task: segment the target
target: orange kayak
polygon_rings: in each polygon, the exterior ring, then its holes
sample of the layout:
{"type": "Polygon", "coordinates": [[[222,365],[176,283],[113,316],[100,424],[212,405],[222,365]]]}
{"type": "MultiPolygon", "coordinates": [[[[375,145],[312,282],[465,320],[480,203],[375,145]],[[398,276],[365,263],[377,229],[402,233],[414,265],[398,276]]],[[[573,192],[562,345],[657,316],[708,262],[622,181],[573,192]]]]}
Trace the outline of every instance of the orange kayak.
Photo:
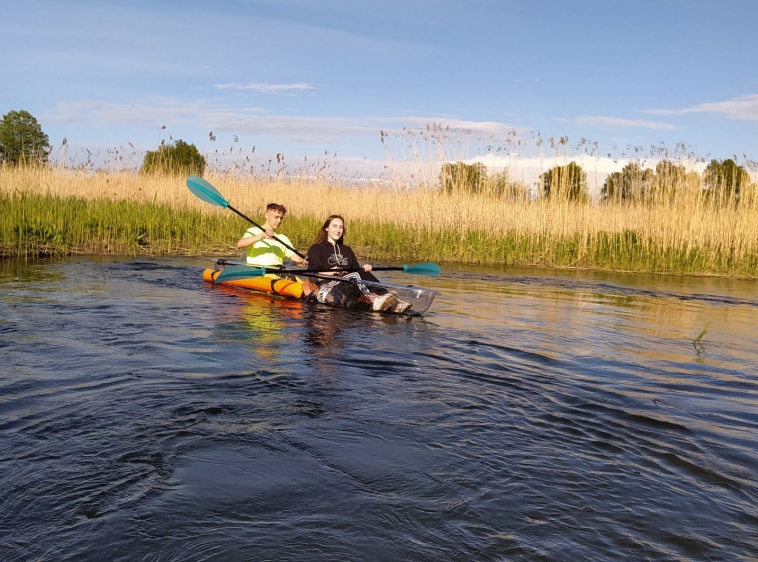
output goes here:
{"type": "MultiPolygon", "coordinates": [[[[301,297],[303,293],[303,284],[296,281],[280,279],[274,277],[264,276],[222,282],[223,285],[234,286],[257,291],[270,293],[297,298],[301,297]]],[[[221,270],[208,268],[203,271],[203,280],[213,283],[215,279],[221,272],[221,270]]]]}

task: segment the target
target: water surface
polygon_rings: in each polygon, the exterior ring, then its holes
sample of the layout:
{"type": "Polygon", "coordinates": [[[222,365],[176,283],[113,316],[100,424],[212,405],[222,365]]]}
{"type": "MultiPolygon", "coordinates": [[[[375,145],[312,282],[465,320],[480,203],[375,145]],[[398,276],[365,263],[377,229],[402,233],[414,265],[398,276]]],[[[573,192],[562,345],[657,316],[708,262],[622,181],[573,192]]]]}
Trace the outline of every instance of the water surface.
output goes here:
{"type": "Polygon", "coordinates": [[[32,265],[0,264],[0,558],[4,560],[349,560],[755,560],[758,556],[758,291],[755,282],[706,278],[679,278],[537,271],[445,268],[441,278],[386,273],[384,279],[438,288],[441,293],[424,318],[409,319],[340,310],[204,284],[199,275],[210,259],[132,259],[128,260],[72,260],[32,265]]]}

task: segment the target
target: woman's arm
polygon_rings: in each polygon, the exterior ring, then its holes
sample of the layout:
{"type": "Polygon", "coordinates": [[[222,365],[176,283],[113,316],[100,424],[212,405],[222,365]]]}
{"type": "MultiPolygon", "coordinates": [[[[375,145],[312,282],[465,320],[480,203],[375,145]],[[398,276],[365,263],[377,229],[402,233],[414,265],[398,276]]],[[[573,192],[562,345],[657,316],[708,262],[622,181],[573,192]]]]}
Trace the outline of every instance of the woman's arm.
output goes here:
{"type": "Polygon", "coordinates": [[[348,259],[348,267],[352,269],[362,269],[359,276],[364,280],[377,282],[380,280],[371,273],[372,268],[371,264],[360,265],[352,249],[344,245],[342,248],[343,253],[348,259]]]}
{"type": "Polygon", "coordinates": [[[341,248],[342,255],[347,258],[347,263],[345,267],[349,269],[360,269],[361,267],[355,254],[349,246],[343,245],[341,248]]]}

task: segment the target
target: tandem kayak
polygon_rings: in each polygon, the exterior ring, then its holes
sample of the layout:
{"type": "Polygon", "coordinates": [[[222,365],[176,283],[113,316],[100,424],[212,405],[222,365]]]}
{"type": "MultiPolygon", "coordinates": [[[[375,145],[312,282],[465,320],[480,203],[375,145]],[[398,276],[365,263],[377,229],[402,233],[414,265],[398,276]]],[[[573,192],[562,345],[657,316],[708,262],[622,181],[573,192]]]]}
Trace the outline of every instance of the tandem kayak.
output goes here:
{"type": "MultiPolygon", "coordinates": [[[[292,299],[303,299],[304,283],[298,280],[284,279],[272,274],[263,276],[254,276],[221,281],[217,284],[263,293],[273,294],[292,299]]],[[[384,293],[388,291],[396,293],[398,300],[410,303],[410,307],[402,313],[387,311],[394,314],[413,315],[420,315],[427,311],[438,293],[436,290],[407,285],[384,282],[360,281],[372,292],[384,293]]],[[[245,265],[244,263],[221,259],[215,262],[214,267],[204,269],[203,278],[206,282],[214,283],[225,267],[245,265]]],[[[353,306],[348,307],[371,310],[369,306],[353,306]]],[[[287,270],[296,275],[297,270],[287,270]]]]}

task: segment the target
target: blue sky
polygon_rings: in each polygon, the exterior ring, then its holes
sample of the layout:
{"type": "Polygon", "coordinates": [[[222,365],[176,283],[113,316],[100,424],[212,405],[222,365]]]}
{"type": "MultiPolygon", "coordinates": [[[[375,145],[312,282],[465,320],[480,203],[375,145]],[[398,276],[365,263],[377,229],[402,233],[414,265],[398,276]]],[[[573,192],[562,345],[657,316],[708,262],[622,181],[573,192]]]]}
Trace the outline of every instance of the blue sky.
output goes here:
{"type": "Polygon", "coordinates": [[[506,155],[534,156],[539,138],[546,152],[587,153],[588,147],[600,156],[648,155],[653,145],[706,158],[758,160],[758,3],[753,0],[478,0],[458,1],[436,0],[129,0],[29,0],[5,3],[0,27],[0,113],[23,109],[33,113],[51,139],[54,157],[60,158],[63,138],[69,143],[63,158],[82,159],[86,149],[108,160],[109,148],[142,155],[164,141],[183,139],[210,155],[250,155],[263,160],[282,152],[294,168],[307,158],[336,158],[346,165],[421,157],[465,159],[490,154],[489,164],[506,155]],[[437,141],[428,140],[437,126],[437,141]]]}

